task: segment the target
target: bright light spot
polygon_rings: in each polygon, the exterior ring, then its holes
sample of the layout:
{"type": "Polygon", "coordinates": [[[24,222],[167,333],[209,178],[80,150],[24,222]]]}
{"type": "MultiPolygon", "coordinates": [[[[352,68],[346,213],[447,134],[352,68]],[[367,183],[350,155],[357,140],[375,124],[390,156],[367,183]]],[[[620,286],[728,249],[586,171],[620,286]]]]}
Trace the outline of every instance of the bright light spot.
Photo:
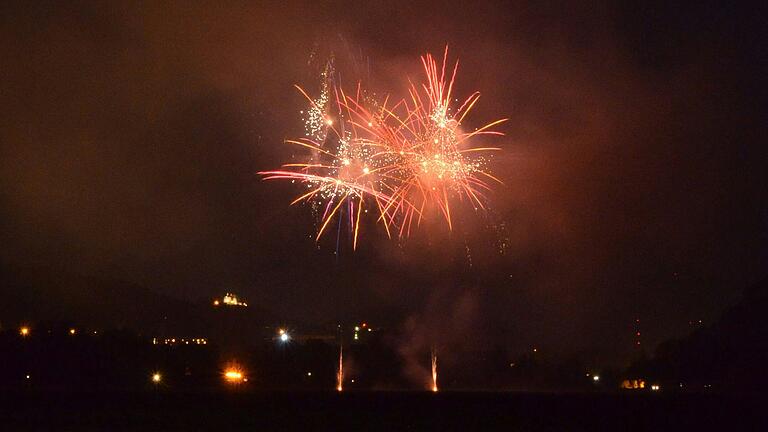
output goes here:
{"type": "Polygon", "coordinates": [[[592,378],[594,382],[595,381],[596,382],[600,380],[600,377],[598,375],[594,375],[592,378]]]}
{"type": "Polygon", "coordinates": [[[361,330],[360,329],[360,327],[359,326],[355,326],[354,330],[357,331],[361,330]]]}
{"type": "Polygon", "coordinates": [[[654,391],[658,391],[660,388],[660,386],[655,384],[651,386],[651,390],[654,391]]]}
{"type": "Polygon", "coordinates": [[[76,333],[76,329],[72,328],[70,329],[69,330],[69,334],[71,335],[75,335],[76,333]]]}
{"type": "Polygon", "coordinates": [[[157,383],[159,383],[162,379],[162,377],[160,373],[156,372],[151,376],[152,382],[157,383]]]}
{"type": "Polygon", "coordinates": [[[30,379],[30,375],[25,375],[26,380],[27,379],[30,379]]]}
{"type": "Polygon", "coordinates": [[[243,381],[244,381],[243,373],[238,370],[234,369],[230,369],[225,372],[224,376],[227,381],[233,383],[237,383],[243,381]]]}
{"type": "Polygon", "coordinates": [[[370,171],[368,167],[364,167],[363,170],[364,174],[369,174],[370,171]]]}
{"type": "Polygon", "coordinates": [[[371,127],[372,127],[372,122],[368,122],[368,126],[371,127]]]}
{"type": "Polygon", "coordinates": [[[19,331],[20,335],[23,336],[28,336],[30,333],[30,329],[27,327],[21,327],[19,331]]]}
{"type": "Polygon", "coordinates": [[[283,342],[287,342],[290,338],[288,334],[284,332],[280,335],[280,340],[283,342]]]}
{"type": "Polygon", "coordinates": [[[219,300],[214,300],[213,304],[214,306],[218,306],[220,304],[219,300]]]}
{"type": "Polygon", "coordinates": [[[350,160],[348,159],[343,159],[342,163],[344,164],[342,165],[349,166],[350,164],[350,160]]]}
{"type": "Polygon", "coordinates": [[[333,124],[333,120],[331,119],[327,119],[326,122],[327,126],[328,124],[329,126],[333,124]]]}
{"type": "Polygon", "coordinates": [[[307,376],[312,376],[312,373],[311,372],[307,372],[307,376]]]}

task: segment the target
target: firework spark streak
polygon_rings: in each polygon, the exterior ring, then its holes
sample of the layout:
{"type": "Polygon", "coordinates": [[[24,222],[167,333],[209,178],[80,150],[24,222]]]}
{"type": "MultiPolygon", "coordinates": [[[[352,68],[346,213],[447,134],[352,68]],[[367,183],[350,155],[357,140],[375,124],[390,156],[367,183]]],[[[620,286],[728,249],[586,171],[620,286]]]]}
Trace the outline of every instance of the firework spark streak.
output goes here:
{"type": "Polygon", "coordinates": [[[337,383],[336,390],[340,393],[343,389],[343,382],[344,378],[343,365],[343,349],[340,343],[339,349],[339,353],[337,373],[337,383]]]}
{"type": "Polygon", "coordinates": [[[431,370],[432,384],[431,389],[434,393],[438,391],[437,376],[437,354],[436,350],[432,347],[431,354],[431,370]]]}
{"type": "Polygon", "coordinates": [[[353,93],[347,93],[334,82],[332,67],[325,68],[319,97],[313,99],[301,87],[295,86],[310,103],[305,113],[305,137],[285,142],[310,152],[302,162],[285,164],[278,170],[260,172],[264,179],[284,179],[300,183],[306,190],[290,203],[309,202],[321,217],[316,237],[318,241],[333,220],[345,221],[351,233],[353,250],[357,247],[362,218],[371,210],[389,237],[408,237],[414,224],[418,226],[434,207],[445,221],[449,230],[453,229],[452,207],[455,201],[467,201],[475,208],[485,209],[491,182],[502,183],[487,171],[485,153],[500,149],[492,147],[472,147],[471,142],[485,135],[504,135],[492,129],[508,119],[501,119],[466,133],[462,127],[463,122],[480,97],[478,91],[472,94],[456,107],[451,103],[458,62],[451,68],[450,77],[446,75],[447,47],[441,64],[430,53],[421,58],[426,78],[421,84],[410,83],[405,97],[393,103],[389,96],[377,100],[358,84],[353,93]]]}

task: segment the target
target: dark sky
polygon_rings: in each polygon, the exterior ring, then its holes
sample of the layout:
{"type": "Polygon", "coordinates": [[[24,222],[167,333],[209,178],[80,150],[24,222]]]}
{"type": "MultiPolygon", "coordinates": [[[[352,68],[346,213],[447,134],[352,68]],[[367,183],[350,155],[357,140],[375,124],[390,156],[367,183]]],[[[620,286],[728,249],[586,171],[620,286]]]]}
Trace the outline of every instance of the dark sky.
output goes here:
{"type": "Polygon", "coordinates": [[[5,265],[54,273],[62,270],[134,283],[177,297],[195,300],[233,290],[291,320],[369,319],[414,333],[405,345],[435,340],[446,346],[499,341],[516,348],[537,345],[614,359],[630,350],[632,321],[640,316],[650,344],[685,331],[689,319],[712,320],[750,284],[766,274],[766,88],[765,11],[698,1],[671,7],[666,1],[643,5],[502,2],[454,7],[445,1],[423,8],[407,2],[288,3],[225,2],[125,3],[75,2],[4,2],[0,8],[0,211],[0,255],[5,265]],[[393,93],[420,76],[418,56],[426,52],[441,53],[445,43],[460,60],[458,92],[482,92],[472,123],[507,117],[506,136],[491,143],[505,149],[492,168],[506,183],[495,191],[489,214],[459,214],[460,227],[451,233],[432,225],[405,242],[388,241],[380,227],[367,227],[358,252],[310,239],[317,227],[307,206],[287,206],[297,191],[292,185],[261,181],[256,171],[275,168],[296,151],[281,141],[301,135],[303,101],[292,85],[316,86],[318,60],[332,52],[339,61],[342,78],[362,75],[393,93]]]}

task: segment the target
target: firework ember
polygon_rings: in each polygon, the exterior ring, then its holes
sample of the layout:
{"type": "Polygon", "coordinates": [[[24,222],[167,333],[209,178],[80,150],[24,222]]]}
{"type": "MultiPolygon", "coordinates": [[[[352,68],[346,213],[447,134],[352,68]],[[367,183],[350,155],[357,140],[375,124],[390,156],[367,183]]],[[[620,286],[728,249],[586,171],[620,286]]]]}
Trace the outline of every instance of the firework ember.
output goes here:
{"type": "Polygon", "coordinates": [[[280,170],[260,172],[264,179],[288,179],[303,185],[306,190],[291,203],[309,202],[320,216],[320,226],[316,239],[320,238],[334,220],[346,223],[352,235],[353,250],[357,247],[361,218],[371,209],[390,237],[408,237],[416,220],[416,227],[436,207],[450,230],[454,226],[451,215],[452,201],[467,200],[475,208],[485,208],[490,181],[501,182],[487,171],[483,153],[500,149],[489,147],[472,147],[472,138],[484,135],[503,135],[491,129],[507,119],[498,120],[469,132],[463,130],[462,123],[481,95],[476,91],[456,107],[451,102],[458,61],[453,67],[449,78],[446,74],[447,47],[441,65],[429,54],[421,58],[427,80],[420,85],[410,84],[406,97],[392,103],[389,96],[381,100],[375,99],[359,85],[351,95],[335,84],[331,66],[324,71],[320,95],[314,99],[297,86],[310,103],[305,115],[305,136],[287,143],[305,148],[310,153],[302,162],[285,164],[280,170]]]}

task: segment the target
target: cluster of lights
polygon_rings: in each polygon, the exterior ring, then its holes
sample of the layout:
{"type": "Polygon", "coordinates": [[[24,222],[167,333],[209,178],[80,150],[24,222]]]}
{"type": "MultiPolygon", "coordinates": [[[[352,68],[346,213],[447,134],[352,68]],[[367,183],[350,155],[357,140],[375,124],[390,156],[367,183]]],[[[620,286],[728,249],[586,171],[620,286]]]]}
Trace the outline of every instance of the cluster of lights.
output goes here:
{"type": "Polygon", "coordinates": [[[288,342],[291,338],[288,332],[284,329],[279,329],[278,332],[278,338],[282,343],[288,342]]]}
{"type": "Polygon", "coordinates": [[[165,338],[163,339],[153,338],[152,342],[154,346],[159,344],[166,345],[174,345],[178,344],[183,345],[187,345],[191,344],[198,345],[207,345],[207,338],[165,338]]]}
{"type": "Polygon", "coordinates": [[[354,328],[353,339],[357,341],[358,340],[360,339],[359,333],[363,331],[371,332],[374,330],[365,322],[364,322],[359,325],[354,326],[354,328]]]}

